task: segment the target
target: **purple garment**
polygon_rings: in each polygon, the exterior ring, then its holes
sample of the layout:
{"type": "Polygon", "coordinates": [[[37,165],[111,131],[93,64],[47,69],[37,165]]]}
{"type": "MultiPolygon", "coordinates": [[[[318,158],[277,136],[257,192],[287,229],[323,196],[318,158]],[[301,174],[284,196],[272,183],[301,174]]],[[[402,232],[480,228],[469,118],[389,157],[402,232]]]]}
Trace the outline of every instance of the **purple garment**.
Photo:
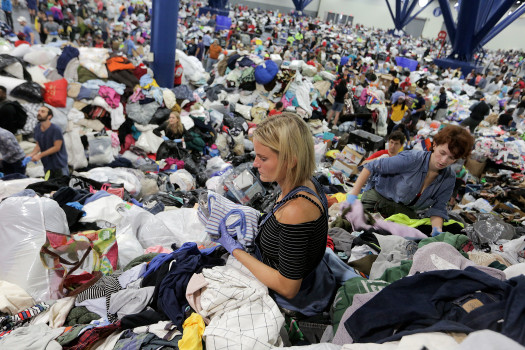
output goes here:
{"type": "Polygon", "coordinates": [[[345,215],[346,220],[350,222],[354,231],[357,231],[362,229],[367,230],[371,228],[382,229],[387,231],[394,235],[409,238],[428,238],[427,236],[417,229],[404,225],[393,222],[386,221],[378,216],[374,216],[375,223],[372,225],[367,224],[364,214],[364,212],[361,201],[355,201],[352,205],[352,210],[345,215]]]}
{"type": "Polygon", "coordinates": [[[353,299],[352,305],[347,308],[342,317],[340,321],[339,326],[336,332],[332,341],[333,344],[342,345],[349,344],[353,344],[353,339],[349,334],[344,324],[358,309],[369,301],[379,293],[379,291],[362,294],[356,294],[353,299]]]}

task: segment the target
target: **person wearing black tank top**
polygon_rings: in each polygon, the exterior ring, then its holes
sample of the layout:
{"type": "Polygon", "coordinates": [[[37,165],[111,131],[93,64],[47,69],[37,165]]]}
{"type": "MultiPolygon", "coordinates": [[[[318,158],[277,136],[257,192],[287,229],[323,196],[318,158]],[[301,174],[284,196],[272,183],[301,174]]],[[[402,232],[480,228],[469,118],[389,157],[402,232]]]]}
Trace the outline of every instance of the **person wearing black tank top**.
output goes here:
{"type": "Polygon", "coordinates": [[[285,113],[265,119],[254,132],[254,147],[256,156],[253,166],[258,169],[262,182],[277,182],[282,192],[271,212],[264,217],[259,226],[259,233],[256,238],[257,258],[245,252],[237,242],[227,234],[221,235],[220,243],[238,260],[252,272],[254,276],[274,292],[287,299],[295,298],[300,291],[302,282],[321,262],[325,253],[328,229],[327,201],[322,189],[312,177],[315,169],[313,138],[309,129],[305,122],[294,113],[285,113]]]}

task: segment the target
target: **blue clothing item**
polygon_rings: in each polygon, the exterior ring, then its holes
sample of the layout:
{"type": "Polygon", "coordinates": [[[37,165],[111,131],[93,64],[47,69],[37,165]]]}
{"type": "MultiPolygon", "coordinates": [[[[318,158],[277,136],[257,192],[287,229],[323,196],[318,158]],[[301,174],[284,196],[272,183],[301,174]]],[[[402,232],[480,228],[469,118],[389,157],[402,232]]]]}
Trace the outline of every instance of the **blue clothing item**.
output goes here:
{"type": "Polygon", "coordinates": [[[523,344],[525,339],[521,318],[525,309],[525,276],[522,275],[509,280],[501,281],[473,267],[468,267],[464,270],[445,270],[426,272],[403,278],[386,287],[358,310],[343,323],[355,343],[373,342],[377,343],[398,340],[405,335],[433,331],[449,331],[453,330],[467,333],[483,329],[491,329],[523,344]]]}
{"type": "Polygon", "coordinates": [[[128,38],[124,43],[124,47],[125,49],[126,55],[130,57],[133,56],[133,51],[131,50],[136,50],[137,48],[135,44],[132,40],[128,38]]]}
{"type": "Polygon", "coordinates": [[[64,75],[64,72],[69,62],[74,58],[79,57],[79,51],[78,49],[71,46],[66,46],[63,50],[57,61],[57,71],[60,75],[64,75]]]}
{"type": "Polygon", "coordinates": [[[33,33],[33,30],[30,25],[25,25],[23,29],[23,32],[25,36],[25,40],[32,44],[34,44],[38,43],[37,37],[38,36],[34,35],[34,43],[31,43],[31,38],[30,34],[33,33]]]}
{"type": "Polygon", "coordinates": [[[0,154],[2,154],[3,161],[9,163],[14,163],[23,160],[25,156],[25,154],[21,147],[17,141],[13,133],[5,129],[0,127],[0,154]]]}
{"type": "Polygon", "coordinates": [[[6,12],[12,12],[12,5],[11,0],[2,0],[2,10],[6,12]]]}
{"type": "Polygon", "coordinates": [[[204,44],[203,42],[199,42],[197,45],[198,53],[197,52],[196,57],[200,60],[202,60],[204,53],[204,44]]]}
{"type": "Polygon", "coordinates": [[[400,96],[405,96],[405,94],[404,93],[400,91],[397,91],[393,93],[390,100],[391,100],[392,105],[393,104],[398,100],[400,96]]]}
{"type": "MultiPolygon", "coordinates": [[[[404,151],[393,157],[377,159],[363,166],[372,173],[365,190],[366,191],[373,188],[384,197],[397,203],[408,205],[413,202],[421,189],[426,176],[428,172],[430,157],[433,152],[427,151],[404,151]]],[[[449,167],[440,171],[436,178],[424,191],[416,202],[411,208],[417,211],[429,208],[426,214],[428,216],[438,216],[448,221],[446,205],[452,194],[455,184],[455,175],[449,167]]]]}
{"type": "Polygon", "coordinates": [[[186,298],[186,290],[189,282],[194,273],[199,272],[203,268],[208,268],[225,264],[224,260],[202,255],[197,247],[197,243],[185,243],[184,246],[188,245],[189,249],[181,250],[182,248],[170,254],[174,260],[170,264],[169,269],[166,275],[162,280],[158,289],[157,310],[164,312],[178,329],[182,329],[182,324],[185,318],[185,311],[189,304],[186,298]]]}
{"type": "Polygon", "coordinates": [[[59,151],[50,155],[43,157],[41,160],[44,166],[44,171],[52,170],[67,169],[68,163],[68,157],[64,142],[62,131],[57,125],[51,123],[51,126],[45,131],[43,133],[38,123],[34,130],[34,138],[37,142],[40,148],[40,151],[43,152],[54,146],[54,142],[58,140],[63,141],[59,151]]]}
{"type": "Polygon", "coordinates": [[[212,39],[210,35],[206,34],[203,37],[203,42],[204,46],[209,47],[211,45],[212,41],[212,39]]]}
{"type": "Polygon", "coordinates": [[[84,200],[84,205],[85,205],[98,199],[109,196],[110,195],[108,192],[101,190],[99,191],[98,191],[92,195],[91,195],[84,200]]]}

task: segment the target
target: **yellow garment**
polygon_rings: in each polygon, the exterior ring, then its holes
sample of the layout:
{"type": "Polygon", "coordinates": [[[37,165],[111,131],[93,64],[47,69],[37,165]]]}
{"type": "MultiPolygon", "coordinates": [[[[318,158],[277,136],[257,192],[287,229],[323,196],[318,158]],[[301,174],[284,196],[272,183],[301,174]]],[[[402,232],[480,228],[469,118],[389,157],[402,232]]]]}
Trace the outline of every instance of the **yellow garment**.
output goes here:
{"type": "Polygon", "coordinates": [[[401,105],[396,105],[392,106],[392,110],[391,119],[393,122],[397,122],[402,120],[408,108],[406,105],[404,109],[402,109],[402,105],[400,104],[401,105]]]}
{"type": "Polygon", "coordinates": [[[337,154],[341,153],[340,152],[339,150],[331,150],[327,152],[326,152],[325,156],[328,157],[335,159],[337,154]]]}
{"type": "Polygon", "coordinates": [[[180,350],[202,350],[202,337],[204,332],[205,326],[204,320],[200,315],[196,313],[192,313],[191,316],[186,319],[183,324],[183,335],[182,339],[178,341],[178,346],[180,350]]]}
{"type": "MultiPolygon", "coordinates": [[[[430,218],[416,219],[410,219],[407,215],[400,213],[398,213],[387,218],[384,220],[395,222],[407,226],[411,227],[416,228],[422,225],[431,225],[430,218]]],[[[445,226],[453,224],[458,224],[464,227],[464,224],[460,222],[453,220],[449,220],[445,222],[444,221],[443,226],[445,226]]]]}
{"type": "Polygon", "coordinates": [[[339,203],[346,201],[347,195],[346,193],[337,193],[333,195],[329,198],[336,198],[336,199],[338,202],[339,203]]]}
{"type": "Polygon", "coordinates": [[[148,84],[144,86],[141,86],[142,89],[148,90],[152,87],[159,87],[159,86],[156,81],[155,79],[151,79],[153,80],[152,83],[148,84]]]}

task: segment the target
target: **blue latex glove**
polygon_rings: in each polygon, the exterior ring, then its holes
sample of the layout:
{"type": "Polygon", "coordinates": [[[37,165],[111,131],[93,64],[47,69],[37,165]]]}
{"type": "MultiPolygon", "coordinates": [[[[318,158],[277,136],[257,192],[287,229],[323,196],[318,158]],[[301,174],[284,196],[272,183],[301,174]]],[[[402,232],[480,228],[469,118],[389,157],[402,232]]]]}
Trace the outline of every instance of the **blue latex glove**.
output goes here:
{"type": "Polygon", "coordinates": [[[351,194],[347,194],[346,200],[350,205],[354,203],[358,198],[356,195],[351,194]]]}
{"type": "Polygon", "coordinates": [[[413,115],[417,113],[417,112],[418,111],[414,110],[410,113],[413,115]]]}
{"type": "Polygon", "coordinates": [[[32,157],[28,156],[27,156],[23,159],[22,163],[22,167],[23,165],[24,167],[28,165],[27,164],[31,161],[32,157]]]}
{"type": "Polygon", "coordinates": [[[442,233],[439,229],[438,227],[434,227],[432,233],[432,237],[438,236],[439,235],[442,233]]]}
{"type": "Polygon", "coordinates": [[[244,251],[244,249],[241,244],[232,237],[231,237],[227,231],[224,221],[222,221],[219,226],[220,236],[221,237],[214,241],[218,243],[220,243],[231,255],[235,249],[239,249],[244,251]]]}
{"type": "Polygon", "coordinates": [[[83,205],[78,202],[69,202],[67,203],[66,204],[66,205],[74,208],[78,210],[82,210],[83,209],[83,205]]]}
{"type": "Polygon", "coordinates": [[[135,199],[136,198],[132,198],[131,201],[134,205],[141,207],[143,207],[143,204],[135,199]]]}
{"type": "Polygon", "coordinates": [[[171,140],[166,136],[161,137],[163,138],[163,140],[167,141],[171,140]]]}

